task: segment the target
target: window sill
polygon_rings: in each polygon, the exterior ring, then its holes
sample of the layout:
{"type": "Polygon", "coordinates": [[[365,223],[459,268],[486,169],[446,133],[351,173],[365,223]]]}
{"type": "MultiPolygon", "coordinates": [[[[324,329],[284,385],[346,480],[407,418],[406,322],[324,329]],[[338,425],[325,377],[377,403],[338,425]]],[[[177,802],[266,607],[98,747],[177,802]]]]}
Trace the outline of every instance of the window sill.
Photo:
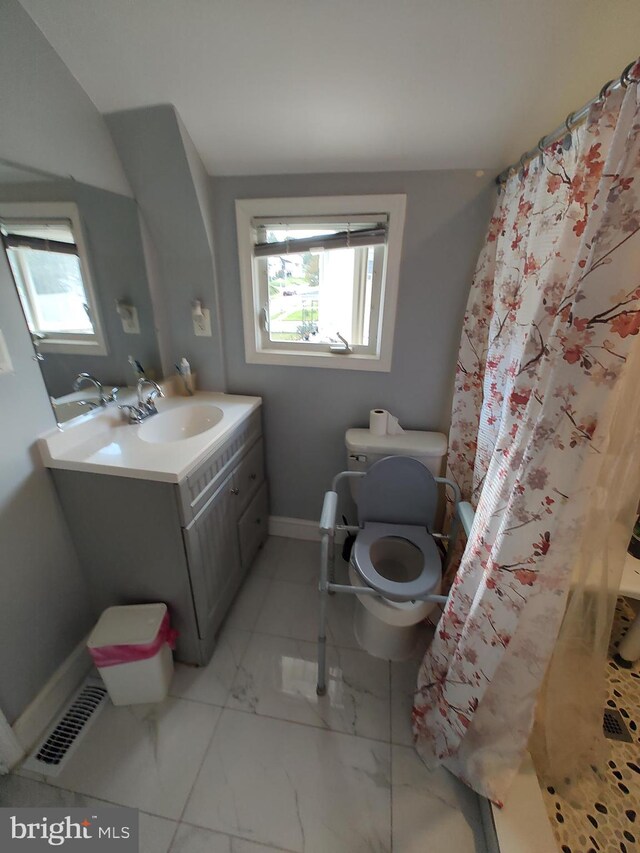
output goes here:
{"type": "Polygon", "coordinates": [[[265,351],[246,352],[246,361],[250,364],[259,364],[279,366],[302,367],[311,367],[329,369],[356,370],[374,372],[391,372],[391,357],[352,353],[348,355],[344,355],[327,352],[318,352],[302,353],[298,351],[265,351]]]}
{"type": "Polygon", "coordinates": [[[62,339],[58,341],[48,339],[39,342],[37,348],[39,352],[43,354],[74,355],[83,355],[104,356],[108,355],[108,350],[105,344],[100,342],[77,342],[62,339]]]}

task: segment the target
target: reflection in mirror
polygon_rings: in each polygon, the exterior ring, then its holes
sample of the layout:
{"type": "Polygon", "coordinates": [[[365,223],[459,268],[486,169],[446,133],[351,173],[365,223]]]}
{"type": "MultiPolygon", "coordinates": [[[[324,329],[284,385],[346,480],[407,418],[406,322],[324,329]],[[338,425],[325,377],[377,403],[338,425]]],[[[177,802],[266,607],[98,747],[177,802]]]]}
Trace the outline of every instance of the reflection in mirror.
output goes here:
{"type": "Polygon", "coordinates": [[[135,384],[136,376],[129,362],[129,356],[142,365],[149,378],[160,378],[161,370],[136,204],[133,199],[75,181],[39,173],[0,160],[0,232],[35,351],[58,424],[84,414],[101,405],[101,399],[112,397],[112,388],[135,384]],[[102,387],[102,392],[90,381],[73,384],[81,373],[90,374],[102,387]]]}
{"type": "Polygon", "coordinates": [[[73,383],[73,392],[62,397],[50,397],[51,402],[57,422],[60,424],[99,408],[109,402],[115,402],[120,389],[116,387],[105,389],[99,381],[87,374],[80,374],[73,383]]]}
{"type": "Polygon", "coordinates": [[[82,238],[79,213],[76,205],[63,202],[0,204],[0,232],[32,338],[38,345],[39,352],[107,355],[98,309],[91,282],[87,255],[82,238]]]}

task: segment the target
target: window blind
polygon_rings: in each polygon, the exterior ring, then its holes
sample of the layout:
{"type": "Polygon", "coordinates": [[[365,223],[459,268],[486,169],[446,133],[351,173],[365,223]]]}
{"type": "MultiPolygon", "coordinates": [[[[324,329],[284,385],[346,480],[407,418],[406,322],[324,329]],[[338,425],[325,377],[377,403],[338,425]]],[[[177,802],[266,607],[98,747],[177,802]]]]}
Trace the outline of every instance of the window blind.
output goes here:
{"type": "Polygon", "coordinates": [[[0,224],[3,242],[6,248],[26,248],[34,250],[79,256],[79,252],[72,233],[70,220],[63,220],[46,222],[17,220],[2,220],[0,224]]]}
{"type": "Polygon", "coordinates": [[[335,217],[324,217],[322,221],[315,218],[313,222],[290,219],[285,222],[278,220],[254,219],[253,225],[257,235],[264,235],[265,230],[310,230],[309,235],[292,237],[283,240],[270,242],[257,237],[253,246],[254,257],[266,257],[343,248],[359,248],[386,244],[388,232],[387,216],[382,216],[374,221],[362,222],[362,217],[355,217],[349,221],[343,220],[337,222],[335,217]],[[330,227],[335,228],[334,233],[313,233],[314,226],[318,232],[326,231],[330,227]]]}

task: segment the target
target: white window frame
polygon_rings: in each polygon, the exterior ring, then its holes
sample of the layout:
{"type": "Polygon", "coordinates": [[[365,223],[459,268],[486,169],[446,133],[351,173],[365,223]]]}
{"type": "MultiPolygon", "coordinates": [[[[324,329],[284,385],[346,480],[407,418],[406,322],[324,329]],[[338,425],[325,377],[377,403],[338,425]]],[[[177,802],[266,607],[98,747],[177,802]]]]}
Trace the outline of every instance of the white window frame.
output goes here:
{"type": "Polygon", "coordinates": [[[406,195],[401,194],[262,199],[239,199],[235,202],[245,349],[246,363],[288,366],[300,366],[390,372],[391,366],[406,204],[406,195]],[[329,345],[303,342],[271,342],[264,333],[260,275],[253,253],[252,221],[256,217],[291,217],[338,216],[346,218],[359,215],[387,214],[388,220],[388,234],[379,290],[380,298],[378,305],[372,300],[370,319],[370,347],[354,347],[350,354],[330,352],[329,345]]]}
{"type": "Polygon", "coordinates": [[[67,333],[63,332],[57,333],[47,332],[45,338],[37,342],[38,352],[71,355],[93,355],[104,356],[108,354],[108,348],[99,311],[80,215],[77,205],[72,202],[25,202],[23,203],[0,203],[0,218],[13,219],[29,218],[47,220],[66,219],[70,221],[78,253],[78,257],[91,320],[94,328],[94,335],[67,333]]]}

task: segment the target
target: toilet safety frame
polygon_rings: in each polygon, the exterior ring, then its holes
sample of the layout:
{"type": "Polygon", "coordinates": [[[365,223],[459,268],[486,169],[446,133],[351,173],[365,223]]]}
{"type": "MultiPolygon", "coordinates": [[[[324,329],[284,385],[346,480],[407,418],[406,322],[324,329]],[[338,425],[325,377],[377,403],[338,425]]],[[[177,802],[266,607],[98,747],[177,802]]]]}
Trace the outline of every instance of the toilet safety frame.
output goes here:
{"type": "MultiPolygon", "coordinates": [[[[335,593],[359,595],[370,595],[381,596],[378,591],[368,586],[355,586],[348,584],[335,583],[335,537],[338,532],[344,532],[356,535],[363,529],[356,525],[336,524],[336,518],[338,502],[338,485],[342,480],[366,477],[367,471],[342,471],[333,478],[331,490],[325,493],[319,527],[321,538],[319,596],[318,672],[316,693],[321,696],[326,694],[326,625],[328,596],[335,593]]],[[[451,489],[454,496],[454,513],[448,534],[429,532],[434,539],[448,541],[448,546],[441,570],[445,575],[461,526],[468,538],[474,518],[474,510],[470,503],[462,501],[459,487],[448,478],[434,477],[435,482],[451,489]]],[[[408,596],[400,601],[416,600],[427,601],[443,604],[447,601],[448,596],[437,594],[430,594],[423,596],[408,596]]]]}

